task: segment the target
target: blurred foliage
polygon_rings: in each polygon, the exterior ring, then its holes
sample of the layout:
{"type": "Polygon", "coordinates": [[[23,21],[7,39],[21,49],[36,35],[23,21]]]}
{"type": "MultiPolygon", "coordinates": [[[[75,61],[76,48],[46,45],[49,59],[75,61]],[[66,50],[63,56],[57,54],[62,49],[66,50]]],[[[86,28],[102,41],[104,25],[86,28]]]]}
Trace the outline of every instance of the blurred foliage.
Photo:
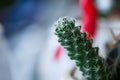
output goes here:
{"type": "Polygon", "coordinates": [[[10,6],[15,3],[16,0],[1,0],[0,3],[0,9],[2,9],[10,6]]]}

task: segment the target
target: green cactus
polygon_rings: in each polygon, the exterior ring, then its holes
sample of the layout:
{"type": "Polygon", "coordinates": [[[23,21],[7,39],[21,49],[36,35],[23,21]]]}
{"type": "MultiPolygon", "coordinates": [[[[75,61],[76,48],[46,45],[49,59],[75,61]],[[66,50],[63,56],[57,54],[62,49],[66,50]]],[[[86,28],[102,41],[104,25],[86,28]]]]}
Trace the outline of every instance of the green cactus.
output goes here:
{"type": "Polygon", "coordinates": [[[91,39],[92,40],[87,40],[86,37],[86,33],[82,33],[80,32],[81,26],[75,26],[75,20],[74,20],[70,18],[64,17],[65,18],[60,18],[56,23],[55,25],[56,29],[55,28],[55,33],[58,37],[58,43],[59,41],[61,45],[65,47],[64,48],[68,51],[68,57],[69,55],[70,59],[75,60],[76,64],[83,73],[83,76],[88,80],[108,80],[108,77],[106,71],[104,70],[104,66],[102,60],[102,58],[98,56],[98,49],[99,51],[98,47],[92,47],[93,40],[91,39]]]}

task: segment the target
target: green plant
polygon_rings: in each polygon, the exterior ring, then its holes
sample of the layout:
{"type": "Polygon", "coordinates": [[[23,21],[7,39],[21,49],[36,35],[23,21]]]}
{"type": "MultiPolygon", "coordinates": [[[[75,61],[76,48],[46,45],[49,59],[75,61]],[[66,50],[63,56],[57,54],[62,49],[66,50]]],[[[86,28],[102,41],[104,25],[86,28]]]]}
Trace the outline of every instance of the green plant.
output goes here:
{"type": "Polygon", "coordinates": [[[108,80],[108,76],[105,70],[104,71],[104,66],[102,61],[103,61],[101,57],[98,56],[98,49],[99,51],[98,47],[92,47],[93,40],[92,39],[88,40],[86,38],[86,33],[82,33],[80,32],[81,26],[75,26],[75,20],[74,20],[70,18],[64,17],[65,18],[60,18],[56,23],[55,25],[56,29],[55,28],[55,33],[58,37],[58,43],[59,41],[61,45],[65,47],[64,48],[68,51],[68,57],[69,55],[70,59],[75,60],[76,64],[83,73],[83,76],[88,80],[108,80]]]}

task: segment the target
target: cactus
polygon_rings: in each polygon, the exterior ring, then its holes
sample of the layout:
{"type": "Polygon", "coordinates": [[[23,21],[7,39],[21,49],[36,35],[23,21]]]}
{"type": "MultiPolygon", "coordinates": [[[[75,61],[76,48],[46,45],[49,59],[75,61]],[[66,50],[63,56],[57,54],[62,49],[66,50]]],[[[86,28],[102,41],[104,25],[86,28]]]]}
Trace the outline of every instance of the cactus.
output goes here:
{"type": "Polygon", "coordinates": [[[112,49],[109,51],[106,61],[106,69],[110,76],[110,80],[120,80],[120,41],[118,41],[117,46],[116,46],[112,49]]]}
{"type": "Polygon", "coordinates": [[[70,59],[75,60],[76,64],[76,66],[83,72],[83,76],[87,79],[85,80],[108,80],[108,76],[105,70],[104,71],[104,66],[102,58],[98,56],[98,49],[99,51],[98,47],[92,47],[93,40],[92,39],[88,40],[86,38],[86,33],[82,33],[80,32],[81,26],[75,26],[75,20],[71,18],[63,17],[65,18],[61,18],[56,22],[55,27],[56,27],[55,31],[55,35],[59,36],[58,37],[58,43],[59,41],[61,45],[65,47],[64,48],[68,51],[68,57],[69,55],[70,59]]]}

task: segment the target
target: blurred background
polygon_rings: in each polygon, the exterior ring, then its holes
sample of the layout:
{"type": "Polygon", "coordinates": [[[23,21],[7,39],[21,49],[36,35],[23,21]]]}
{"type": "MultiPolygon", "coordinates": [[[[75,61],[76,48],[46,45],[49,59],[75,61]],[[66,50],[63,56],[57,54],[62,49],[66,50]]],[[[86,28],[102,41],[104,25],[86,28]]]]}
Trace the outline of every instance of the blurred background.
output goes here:
{"type": "Polygon", "coordinates": [[[0,3],[0,80],[62,80],[67,71],[71,70],[75,65],[73,61],[72,61],[68,58],[66,50],[63,49],[59,44],[55,35],[54,34],[54,25],[55,21],[62,17],[66,16],[75,18],[76,20],[76,24],[78,25],[82,25],[83,29],[87,27],[89,27],[88,32],[93,36],[94,40],[94,44],[95,46],[99,46],[100,50],[100,55],[105,58],[107,53],[106,46],[109,43],[115,42],[115,39],[119,40],[120,38],[120,1],[118,0],[64,0],[1,0],[0,3]]]}

